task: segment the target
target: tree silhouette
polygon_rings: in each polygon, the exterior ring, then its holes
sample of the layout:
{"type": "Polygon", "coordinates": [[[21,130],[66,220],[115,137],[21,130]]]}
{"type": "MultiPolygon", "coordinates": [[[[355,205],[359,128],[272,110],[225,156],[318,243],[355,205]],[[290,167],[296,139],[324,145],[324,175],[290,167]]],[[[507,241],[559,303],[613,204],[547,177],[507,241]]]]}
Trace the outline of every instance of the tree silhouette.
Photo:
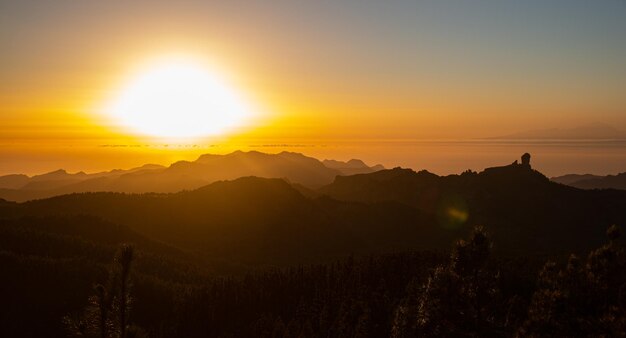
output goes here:
{"type": "Polygon", "coordinates": [[[399,338],[421,336],[460,336],[495,335],[500,329],[496,313],[499,290],[497,285],[498,274],[487,267],[492,245],[483,227],[476,227],[470,237],[469,241],[460,240],[455,244],[448,265],[436,267],[419,292],[413,284],[408,287],[409,294],[401,303],[397,309],[392,329],[392,337],[399,338]]]}
{"type": "Polygon", "coordinates": [[[556,335],[571,336],[624,336],[626,331],[625,293],[626,289],[626,260],[623,246],[618,243],[620,229],[614,225],[607,230],[608,243],[590,253],[585,264],[575,255],[571,256],[565,269],[558,271],[556,263],[547,262],[539,274],[538,287],[532,298],[527,320],[519,331],[519,336],[530,336],[547,337],[556,335]]]}
{"type": "Polygon", "coordinates": [[[96,295],[94,299],[97,306],[98,311],[99,315],[99,320],[98,324],[101,338],[105,338],[109,336],[109,323],[108,318],[109,312],[111,305],[111,301],[110,294],[103,285],[99,284],[95,286],[96,295]]]}
{"type": "Polygon", "coordinates": [[[122,245],[119,250],[115,258],[113,285],[113,290],[119,289],[116,306],[118,311],[119,319],[120,338],[127,338],[128,322],[128,311],[129,313],[131,299],[130,294],[130,271],[134,253],[133,247],[129,245],[122,245]]]}
{"type": "Polygon", "coordinates": [[[109,271],[109,276],[106,286],[98,283],[94,288],[95,295],[89,297],[89,303],[82,313],[63,318],[70,335],[77,337],[124,338],[141,337],[145,335],[140,328],[129,324],[129,316],[132,300],[130,292],[131,288],[131,270],[134,257],[134,249],[132,245],[122,243],[115,256],[114,261],[109,271]]]}

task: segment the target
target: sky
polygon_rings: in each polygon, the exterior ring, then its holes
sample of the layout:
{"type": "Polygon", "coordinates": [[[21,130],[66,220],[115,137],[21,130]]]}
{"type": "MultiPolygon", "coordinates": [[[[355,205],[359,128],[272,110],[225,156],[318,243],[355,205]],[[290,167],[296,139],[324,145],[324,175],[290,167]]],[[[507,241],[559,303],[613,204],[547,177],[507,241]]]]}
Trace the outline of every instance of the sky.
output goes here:
{"type": "MultiPolygon", "coordinates": [[[[269,147],[269,151],[291,148],[322,157],[360,157],[390,166],[434,167],[443,172],[458,170],[439,159],[448,150],[380,150],[376,154],[369,145],[412,140],[468,140],[536,129],[570,127],[599,122],[626,130],[626,0],[528,0],[420,1],[416,0],[286,1],[71,1],[0,0],[0,174],[15,172],[36,173],[59,168],[91,171],[138,165],[148,162],[166,163],[179,159],[191,159],[203,152],[225,152],[240,148],[269,147]],[[259,113],[255,120],[227,133],[189,142],[148,139],[113,125],[98,113],[138,69],[155,58],[175,54],[209,62],[259,113]]],[[[626,149],[606,149],[616,160],[608,167],[583,165],[550,169],[555,173],[586,170],[609,172],[626,168],[626,149]]],[[[498,164],[502,157],[490,158],[475,165],[498,164]]],[[[458,146],[449,152],[449,156],[459,155],[458,146]]]]}

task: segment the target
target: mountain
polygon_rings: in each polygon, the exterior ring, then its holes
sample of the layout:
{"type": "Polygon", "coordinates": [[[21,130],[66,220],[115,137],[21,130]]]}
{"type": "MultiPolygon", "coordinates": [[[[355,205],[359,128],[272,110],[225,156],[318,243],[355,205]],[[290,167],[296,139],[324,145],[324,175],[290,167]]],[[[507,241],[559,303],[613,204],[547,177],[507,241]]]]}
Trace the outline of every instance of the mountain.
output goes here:
{"type": "Polygon", "coordinates": [[[325,166],[329,168],[338,170],[344,175],[350,175],[368,173],[386,169],[383,166],[379,164],[371,167],[367,166],[363,161],[356,159],[352,159],[346,162],[326,159],[322,162],[325,166]]]}
{"type": "Polygon", "coordinates": [[[574,127],[576,128],[557,128],[533,130],[515,133],[491,138],[492,139],[531,139],[538,140],[542,139],[561,140],[626,140],[626,132],[618,129],[606,124],[598,123],[574,127]]]}
{"type": "Polygon", "coordinates": [[[106,172],[87,174],[81,171],[73,175],[62,169],[39,175],[35,175],[31,177],[21,174],[16,174],[0,176],[0,189],[12,189],[35,190],[46,190],[61,187],[75,183],[97,178],[106,177],[117,177],[124,174],[147,170],[156,170],[166,168],[162,166],[154,164],[147,164],[140,167],[129,169],[128,170],[116,169],[106,172]]]}
{"type": "Polygon", "coordinates": [[[447,232],[435,226],[435,219],[407,206],[397,203],[364,204],[342,202],[326,198],[313,199],[305,197],[284,180],[248,177],[230,181],[220,181],[196,190],[169,194],[144,194],[92,193],[74,194],[16,204],[0,205],[0,214],[4,217],[48,217],[56,215],[76,216],[86,214],[127,226],[145,236],[202,254],[209,259],[226,260],[234,264],[259,265],[289,264],[318,261],[348,255],[444,246],[450,241],[454,232],[447,232]]]}
{"type": "MultiPolygon", "coordinates": [[[[438,176],[429,172],[398,168],[350,176],[337,176],[333,182],[309,194],[281,179],[245,177],[230,181],[219,181],[195,190],[164,194],[81,193],[22,203],[0,203],[0,214],[6,217],[65,215],[92,215],[130,228],[147,237],[199,252],[211,259],[228,258],[238,264],[283,264],[313,261],[355,253],[369,253],[422,248],[438,249],[446,247],[451,239],[462,236],[475,224],[487,225],[499,244],[498,250],[513,252],[565,252],[593,247],[604,240],[604,231],[611,224],[626,224],[626,192],[615,190],[585,191],[553,182],[526,164],[513,164],[508,166],[489,168],[480,173],[466,172],[460,175],[438,176]],[[562,233],[568,233],[567,238],[560,238],[562,233]]],[[[214,161],[206,158],[201,161],[214,161]]]]}
{"type": "Polygon", "coordinates": [[[603,177],[603,176],[588,174],[568,174],[562,176],[554,177],[550,178],[552,181],[566,185],[571,185],[576,182],[584,180],[593,179],[598,179],[603,177]]]}
{"type": "Polygon", "coordinates": [[[23,175],[8,175],[0,177],[0,197],[12,201],[22,201],[59,195],[76,192],[106,190],[109,188],[108,183],[118,179],[123,175],[127,174],[152,170],[159,170],[166,167],[153,164],[147,164],[140,167],[134,168],[127,170],[116,169],[106,172],[87,174],[83,172],[71,174],[61,169],[47,173],[30,177],[23,175]]]}
{"type": "Polygon", "coordinates": [[[626,192],[611,190],[586,191],[552,182],[542,174],[523,164],[513,164],[508,166],[489,168],[480,173],[468,171],[460,175],[438,176],[426,171],[417,172],[407,169],[396,168],[369,174],[339,177],[331,184],[320,189],[321,193],[338,200],[371,203],[398,202],[412,207],[428,215],[435,215],[439,227],[456,228],[463,224],[482,224],[489,228],[502,248],[509,251],[544,252],[567,248],[571,250],[585,247],[590,243],[598,244],[603,238],[603,230],[612,224],[626,224],[626,215],[619,209],[626,210],[626,192]],[[568,232],[568,236],[560,235],[568,232]]]}
{"type": "Polygon", "coordinates": [[[18,189],[22,187],[27,184],[30,179],[27,175],[19,174],[12,174],[10,175],[0,176],[0,189],[18,189]]]}
{"type": "Polygon", "coordinates": [[[230,180],[246,176],[253,176],[271,178],[283,178],[293,183],[309,188],[317,188],[332,182],[337,175],[371,172],[382,169],[382,166],[369,167],[359,160],[344,162],[328,160],[324,163],[314,158],[291,152],[283,152],[276,154],[269,154],[253,151],[247,152],[238,151],[225,155],[204,154],[194,161],[179,161],[167,167],[155,165],[146,165],[128,170],[114,170],[107,172],[88,174],[82,172],[70,174],[63,170],[59,170],[45,174],[29,177],[22,175],[10,175],[0,177],[0,198],[16,201],[23,201],[44,198],[72,193],[105,191],[112,192],[142,193],[149,192],[175,192],[183,190],[192,190],[219,180],[230,180]]]}
{"type": "Polygon", "coordinates": [[[600,176],[587,174],[585,175],[575,175],[575,174],[552,178],[553,181],[582,189],[617,189],[626,190],[626,172],[615,175],[600,176]]]}

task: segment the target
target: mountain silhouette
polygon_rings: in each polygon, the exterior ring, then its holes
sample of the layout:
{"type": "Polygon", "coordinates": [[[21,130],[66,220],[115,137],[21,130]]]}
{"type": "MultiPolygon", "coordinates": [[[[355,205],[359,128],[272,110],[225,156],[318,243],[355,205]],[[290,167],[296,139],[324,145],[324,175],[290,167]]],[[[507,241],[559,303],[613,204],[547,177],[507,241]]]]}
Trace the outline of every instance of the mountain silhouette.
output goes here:
{"type": "Polygon", "coordinates": [[[30,179],[27,175],[19,174],[12,174],[10,175],[0,176],[0,189],[18,189],[22,187],[28,183],[30,179]]]}
{"type": "Polygon", "coordinates": [[[229,181],[220,181],[195,190],[171,194],[84,193],[67,195],[21,203],[9,203],[0,206],[0,213],[6,217],[48,217],[56,215],[77,216],[87,214],[118,224],[123,224],[144,235],[177,246],[200,252],[212,259],[226,259],[241,264],[284,264],[323,260],[355,253],[360,254],[418,248],[434,248],[434,242],[442,246],[450,241],[450,235],[434,226],[434,220],[414,209],[397,203],[388,203],[368,205],[357,203],[347,203],[325,198],[311,199],[304,196],[284,180],[247,177],[229,181]],[[413,223],[421,226],[406,226],[413,223]]]}
{"type": "Polygon", "coordinates": [[[288,152],[269,154],[253,151],[247,152],[238,151],[225,155],[204,154],[194,161],[179,161],[167,167],[155,165],[146,165],[128,170],[117,170],[92,174],[79,173],[69,174],[64,169],[28,178],[24,175],[9,175],[0,177],[0,198],[16,201],[23,201],[79,192],[121,192],[134,193],[157,192],[173,192],[196,189],[207,184],[221,180],[230,180],[246,176],[253,176],[271,178],[283,178],[293,183],[300,184],[308,188],[317,188],[332,182],[337,175],[371,172],[382,169],[382,166],[369,167],[359,160],[352,160],[346,163],[337,161],[327,161],[326,165],[318,160],[298,153],[288,152]]]}
{"type": "Polygon", "coordinates": [[[329,160],[327,159],[323,161],[324,165],[329,168],[338,170],[344,175],[352,175],[356,174],[369,173],[385,169],[384,166],[379,164],[371,167],[367,166],[363,161],[356,159],[352,159],[346,162],[334,160],[329,160]]]}
{"type": "Polygon", "coordinates": [[[369,174],[339,177],[331,184],[320,189],[321,193],[338,200],[368,203],[399,202],[413,207],[426,214],[435,215],[440,224],[453,226],[458,217],[466,223],[486,225],[505,249],[513,251],[541,252],[554,250],[558,247],[574,250],[602,239],[604,229],[613,223],[624,224],[626,217],[619,209],[626,208],[626,192],[606,190],[586,191],[552,182],[542,174],[525,165],[515,163],[508,166],[489,168],[480,173],[468,171],[459,175],[438,176],[426,171],[417,172],[407,169],[396,168],[369,174]],[[570,233],[561,243],[553,241],[563,233],[570,233]]]}
{"type": "Polygon", "coordinates": [[[603,176],[588,174],[566,174],[568,175],[564,175],[550,178],[552,181],[566,185],[571,185],[576,182],[578,181],[590,179],[595,179],[602,178],[603,176]]]}
{"type": "Polygon", "coordinates": [[[144,235],[176,246],[202,252],[213,259],[228,257],[238,263],[253,264],[282,264],[313,261],[355,253],[369,253],[422,248],[439,249],[447,247],[449,241],[465,234],[473,224],[487,225],[499,244],[497,250],[512,252],[554,253],[581,250],[597,245],[604,239],[604,232],[609,224],[626,224],[626,192],[611,190],[586,191],[558,184],[524,164],[512,164],[501,167],[489,168],[480,173],[468,171],[459,175],[438,176],[429,172],[398,168],[350,176],[337,176],[333,182],[308,196],[285,180],[245,177],[230,181],[219,181],[195,190],[169,194],[81,193],[22,203],[0,203],[0,212],[7,217],[89,214],[119,224],[123,224],[144,235]]]}
{"type": "Polygon", "coordinates": [[[563,184],[582,189],[615,189],[626,190],[626,172],[615,175],[600,176],[596,175],[579,175],[573,174],[550,178],[552,179],[550,180],[563,184]]]}

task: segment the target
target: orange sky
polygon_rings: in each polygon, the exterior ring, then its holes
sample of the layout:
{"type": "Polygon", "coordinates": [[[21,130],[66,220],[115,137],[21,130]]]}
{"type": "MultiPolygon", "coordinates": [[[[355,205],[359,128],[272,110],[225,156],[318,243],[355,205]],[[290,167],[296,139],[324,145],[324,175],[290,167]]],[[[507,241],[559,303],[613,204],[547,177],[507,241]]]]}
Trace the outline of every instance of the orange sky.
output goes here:
{"type": "Polygon", "coordinates": [[[28,1],[3,1],[0,5],[0,135],[0,173],[19,172],[35,173],[61,166],[72,169],[97,170],[138,165],[147,162],[167,163],[177,159],[191,159],[203,152],[221,152],[270,144],[309,145],[302,151],[321,156],[363,157],[400,164],[423,163],[423,159],[401,160],[371,154],[371,147],[339,147],[353,141],[424,139],[465,139],[496,136],[523,130],[554,127],[570,127],[592,122],[602,122],[626,129],[626,64],[625,22],[626,4],[615,2],[589,4],[585,1],[557,1],[549,5],[537,0],[526,3],[478,1],[471,6],[464,2],[392,1],[385,4],[367,1],[309,2],[292,1],[207,3],[202,1],[136,1],[131,4],[123,1],[66,1],[44,2],[28,1]],[[215,137],[185,142],[156,140],[121,131],[96,113],[124,84],[130,74],[150,60],[173,52],[210,62],[229,78],[233,86],[264,113],[246,128],[215,137]]]}

